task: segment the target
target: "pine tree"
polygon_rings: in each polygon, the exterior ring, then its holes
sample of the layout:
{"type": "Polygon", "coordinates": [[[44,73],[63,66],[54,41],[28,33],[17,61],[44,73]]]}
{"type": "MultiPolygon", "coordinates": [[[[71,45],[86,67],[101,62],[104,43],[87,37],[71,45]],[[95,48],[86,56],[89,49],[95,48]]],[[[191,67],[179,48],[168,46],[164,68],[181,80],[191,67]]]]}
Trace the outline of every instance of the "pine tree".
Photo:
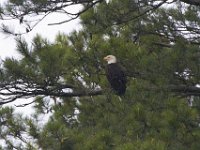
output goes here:
{"type": "MultiPolygon", "coordinates": [[[[141,14],[141,10],[131,11],[139,6],[129,1],[113,0],[108,3],[102,3],[82,14],[81,18],[82,30],[78,32],[73,32],[69,35],[58,34],[55,41],[51,43],[39,36],[34,38],[31,47],[22,39],[17,40],[17,49],[23,59],[7,58],[4,62],[1,77],[1,92],[11,91],[4,95],[9,99],[2,99],[2,104],[7,103],[21,97],[34,97],[34,108],[36,112],[33,118],[27,118],[13,113],[13,108],[1,108],[0,114],[1,132],[0,136],[6,143],[5,149],[19,149],[78,150],[109,150],[113,149],[120,150],[178,150],[196,150],[200,149],[199,139],[200,135],[199,121],[200,110],[199,97],[200,93],[199,84],[200,77],[199,40],[199,8],[192,5],[184,5],[178,1],[175,7],[160,7],[149,14],[141,14]],[[105,76],[104,68],[105,64],[102,59],[107,54],[114,54],[126,69],[128,80],[127,90],[125,96],[120,98],[111,91],[105,76]],[[38,121],[40,116],[48,113],[52,115],[42,128],[38,121]],[[20,144],[12,142],[12,138],[18,139],[20,144]],[[27,136],[29,140],[23,140],[27,136]]],[[[146,9],[145,3],[140,7],[146,9]]]]}

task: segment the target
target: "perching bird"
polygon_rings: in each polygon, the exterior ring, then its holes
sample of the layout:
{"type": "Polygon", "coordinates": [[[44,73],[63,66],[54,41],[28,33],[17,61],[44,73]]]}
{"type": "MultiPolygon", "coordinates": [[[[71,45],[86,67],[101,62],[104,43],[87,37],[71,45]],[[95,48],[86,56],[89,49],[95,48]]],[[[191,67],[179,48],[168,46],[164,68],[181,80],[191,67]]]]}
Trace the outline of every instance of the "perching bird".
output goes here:
{"type": "Polygon", "coordinates": [[[106,75],[108,80],[110,84],[112,89],[114,90],[117,95],[121,96],[125,94],[126,88],[126,83],[127,81],[125,73],[123,69],[117,62],[117,61],[116,57],[112,55],[109,55],[105,57],[104,56],[104,60],[108,63],[106,67],[106,75]]]}

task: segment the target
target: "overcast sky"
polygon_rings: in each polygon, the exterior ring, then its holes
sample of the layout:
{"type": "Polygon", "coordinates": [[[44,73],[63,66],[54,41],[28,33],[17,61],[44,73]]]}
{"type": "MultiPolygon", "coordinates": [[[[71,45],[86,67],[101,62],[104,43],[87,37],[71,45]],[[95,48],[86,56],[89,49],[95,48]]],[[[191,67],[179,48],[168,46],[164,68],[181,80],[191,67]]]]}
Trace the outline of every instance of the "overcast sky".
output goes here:
{"type": "MultiPolygon", "coordinates": [[[[39,34],[51,41],[53,41],[55,37],[55,36],[58,32],[62,32],[69,33],[73,30],[76,30],[80,28],[79,21],[78,19],[74,20],[64,24],[51,26],[48,26],[48,23],[53,23],[65,20],[69,17],[68,16],[54,13],[48,16],[33,29],[33,31],[22,36],[24,38],[29,42],[31,42],[31,39],[37,34],[39,34]]],[[[0,33],[0,58],[3,59],[6,57],[11,56],[17,57],[17,54],[15,50],[16,43],[15,42],[15,37],[11,35],[7,35],[2,33],[0,33]]],[[[21,29],[19,24],[19,20],[13,21],[15,20],[8,21],[4,21],[0,20],[0,25],[3,23],[10,26],[12,30],[17,31],[21,29]]],[[[81,8],[76,6],[74,7],[72,7],[68,8],[68,11],[71,12],[77,12],[78,8],[79,9],[81,8]]],[[[2,4],[7,0],[0,0],[0,4],[2,4]]]]}
{"type": "MultiPolygon", "coordinates": [[[[55,39],[55,35],[59,33],[57,32],[63,32],[67,34],[73,31],[73,30],[77,30],[81,28],[80,27],[79,20],[77,19],[64,24],[51,26],[48,26],[48,23],[54,23],[57,21],[62,21],[67,19],[67,16],[65,15],[55,14],[51,14],[36,26],[30,33],[23,35],[23,39],[24,37],[29,43],[30,46],[31,40],[36,34],[39,34],[51,41],[52,41],[55,39]]],[[[0,33],[0,60],[5,59],[5,57],[15,57],[15,58],[19,57],[15,49],[16,45],[15,41],[15,37],[11,35],[7,35],[2,33],[0,33]]],[[[18,31],[20,28],[19,21],[12,21],[14,20],[8,21],[4,21],[0,20],[0,24],[4,23],[10,26],[14,31],[18,31]]],[[[31,114],[32,112],[31,106],[27,106],[24,108],[17,108],[16,111],[19,112],[26,112],[26,114],[31,114]]],[[[31,101],[31,99],[22,99],[15,101],[14,104],[19,105],[19,104],[23,104],[31,101]]],[[[72,12],[76,11],[81,8],[79,6],[79,9],[76,5],[76,7],[72,7],[67,10],[71,12],[72,12]]],[[[6,0],[0,0],[0,4],[1,4],[6,0]]]]}

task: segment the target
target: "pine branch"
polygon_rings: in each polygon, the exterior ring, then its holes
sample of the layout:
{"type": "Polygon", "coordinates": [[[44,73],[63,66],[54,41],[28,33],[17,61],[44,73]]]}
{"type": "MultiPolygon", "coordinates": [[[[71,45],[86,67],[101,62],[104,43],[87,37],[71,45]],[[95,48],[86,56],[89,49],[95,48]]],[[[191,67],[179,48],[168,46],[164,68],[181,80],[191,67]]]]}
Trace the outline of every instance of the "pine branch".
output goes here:
{"type": "MultiPolygon", "coordinates": [[[[104,0],[98,0],[98,1],[91,3],[92,4],[88,3],[88,4],[84,9],[79,12],[74,14],[73,12],[73,14],[65,11],[65,13],[74,16],[72,18],[59,22],[54,23],[50,23],[47,25],[58,25],[69,22],[76,19],[82,14],[88,10],[93,7],[98,3],[102,2],[104,0]]],[[[92,2],[90,1],[85,0],[84,3],[86,2],[92,2]]],[[[79,2],[82,3],[84,2],[79,2]]]]}
{"type": "Polygon", "coordinates": [[[192,86],[182,85],[169,85],[168,87],[172,92],[179,93],[184,96],[200,96],[200,88],[196,86],[192,86]]]}
{"type": "Polygon", "coordinates": [[[198,0],[182,0],[180,1],[191,5],[200,6],[200,1],[198,0]]]}
{"type": "Polygon", "coordinates": [[[64,85],[58,84],[50,86],[51,85],[46,86],[36,85],[32,85],[21,82],[16,82],[12,84],[6,83],[8,84],[0,84],[0,105],[1,105],[13,102],[18,99],[21,98],[29,98],[37,96],[45,96],[64,97],[77,97],[90,96],[94,96],[103,94],[103,91],[101,90],[81,89],[71,85],[66,84],[64,85]]]}
{"type": "Polygon", "coordinates": [[[0,12],[1,20],[11,20],[15,19],[19,20],[19,23],[22,24],[24,23],[26,32],[22,32],[16,33],[12,31],[6,26],[4,24],[4,28],[2,28],[2,32],[16,36],[25,34],[30,32],[45,18],[50,14],[53,13],[63,13],[71,17],[71,18],[60,22],[50,23],[48,24],[51,25],[57,25],[65,23],[76,19],[82,14],[99,3],[103,2],[103,0],[64,0],[60,1],[49,1],[45,3],[36,2],[32,2],[31,4],[25,2],[21,4],[19,4],[19,6],[14,3],[9,3],[5,5],[6,7],[1,7],[4,11],[0,12]],[[69,13],[71,12],[65,11],[71,6],[81,6],[79,5],[84,5],[83,9],[78,12],[74,13],[69,13]],[[35,20],[33,25],[29,24],[34,21],[33,20],[23,20],[28,16],[33,18],[39,16],[43,16],[39,19],[35,20]],[[7,7],[10,7],[8,12],[5,11],[7,7]]]}
{"type": "MultiPolygon", "coordinates": [[[[2,83],[1,85],[0,94],[0,105],[10,103],[20,98],[28,98],[37,96],[41,96],[66,97],[77,97],[92,96],[103,95],[105,91],[100,89],[96,90],[75,88],[74,87],[75,86],[68,85],[64,85],[60,86],[59,83],[57,86],[51,87],[36,86],[32,87],[12,84],[8,84],[4,87],[2,83]],[[71,89],[73,88],[75,90],[71,90],[65,91],[66,87],[71,89]]],[[[200,88],[196,86],[178,85],[171,85],[163,87],[163,88],[171,92],[176,93],[179,95],[186,96],[200,96],[200,88]]],[[[146,89],[151,90],[155,90],[157,91],[162,90],[158,87],[153,86],[155,87],[154,88],[150,87],[146,87],[146,89]]],[[[138,77],[142,75],[138,73],[134,73],[136,74],[131,74],[138,77]]]]}

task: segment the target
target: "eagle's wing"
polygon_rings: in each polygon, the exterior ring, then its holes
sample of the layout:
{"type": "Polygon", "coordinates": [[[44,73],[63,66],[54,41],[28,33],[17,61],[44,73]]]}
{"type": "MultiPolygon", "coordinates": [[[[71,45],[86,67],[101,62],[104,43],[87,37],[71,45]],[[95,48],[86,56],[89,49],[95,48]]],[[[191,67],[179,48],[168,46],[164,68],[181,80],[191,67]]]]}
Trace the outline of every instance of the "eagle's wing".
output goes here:
{"type": "Polygon", "coordinates": [[[127,81],[125,73],[123,69],[119,64],[115,63],[113,64],[109,64],[107,67],[106,72],[107,78],[112,88],[112,89],[116,91],[118,95],[123,95],[125,93],[126,89],[126,83],[127,81]]]}

